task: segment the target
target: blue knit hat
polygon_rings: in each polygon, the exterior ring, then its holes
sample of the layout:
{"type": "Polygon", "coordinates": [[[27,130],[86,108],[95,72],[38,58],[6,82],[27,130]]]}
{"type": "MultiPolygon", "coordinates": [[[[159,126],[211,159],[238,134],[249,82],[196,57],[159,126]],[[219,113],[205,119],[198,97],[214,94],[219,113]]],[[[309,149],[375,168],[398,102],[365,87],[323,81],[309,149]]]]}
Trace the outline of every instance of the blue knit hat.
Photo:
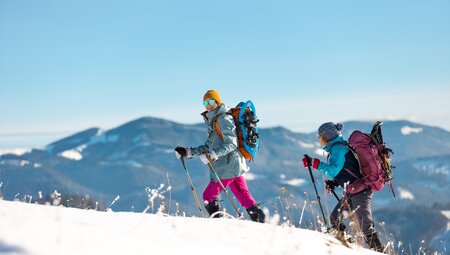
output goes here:
{"type": "Polygon", "coordinates": [[[329,141],[335,138],[340,135],[342,130],[343,130],[344,126],[342,123],[338,123],[336,124],[332,122],[328,122],[321,125],[318,130],[318,134],[322,136],[324,138],[329,141]]]}

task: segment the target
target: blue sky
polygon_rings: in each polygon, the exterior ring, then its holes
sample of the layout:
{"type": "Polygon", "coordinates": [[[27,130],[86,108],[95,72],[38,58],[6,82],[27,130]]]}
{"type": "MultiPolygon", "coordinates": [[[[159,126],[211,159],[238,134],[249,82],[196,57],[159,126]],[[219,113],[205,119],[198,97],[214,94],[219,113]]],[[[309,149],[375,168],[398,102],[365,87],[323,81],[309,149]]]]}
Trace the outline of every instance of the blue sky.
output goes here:
{"type": "Polygon", "coordinates": [[[379,119],[406,119],[450,130],[450,1],[230,1],[113,1],[65,1],[31,1],[2,0],[0,6],[0,148],[42,146],[66,135],[94,126],[108,129],[143,116],[155,116],[186,123],[200,122],[202,93],[213,87],[220,92],[225,103],[232,106],[241,100],[252,99],[257,106],[262,127],[281,125],[296,131],[313,131],[324,121],[370,120],[379,119]]]}

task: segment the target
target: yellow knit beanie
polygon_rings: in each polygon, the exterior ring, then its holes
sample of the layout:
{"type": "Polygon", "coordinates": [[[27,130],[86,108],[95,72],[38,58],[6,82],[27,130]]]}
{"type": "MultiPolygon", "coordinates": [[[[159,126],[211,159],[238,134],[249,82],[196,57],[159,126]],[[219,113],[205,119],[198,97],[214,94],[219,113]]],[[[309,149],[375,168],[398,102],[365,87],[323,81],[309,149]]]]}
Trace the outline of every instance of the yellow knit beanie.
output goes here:
{"type": "Polygon", "coordinates": [[[217,103],[219,105],[223,104],[222,103],[219,93],[215,90],[208,90],[203,97],[203,100],[205,100],[209,98],[210,99],[214,99],[217,103]]]}

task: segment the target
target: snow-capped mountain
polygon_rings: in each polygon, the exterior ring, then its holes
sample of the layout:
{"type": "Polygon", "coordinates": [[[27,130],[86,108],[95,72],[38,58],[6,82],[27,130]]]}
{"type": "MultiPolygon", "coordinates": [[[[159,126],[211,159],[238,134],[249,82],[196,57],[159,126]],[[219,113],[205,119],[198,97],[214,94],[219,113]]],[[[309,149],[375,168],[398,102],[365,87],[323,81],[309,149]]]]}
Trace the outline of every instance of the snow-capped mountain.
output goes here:
{"type": "MultiPolygon", "coordinates": [[[[184,203],[185,191],[187,186],[180,162],[173,156],[173,148],[178,145],[201,145],[206,137],[204,125],[185,125],[155,118],[142,118],[108,131],[93,128],[73,135],[48,145],[44,150],[32,150],[21,155],[7,154],[0,157],[0,178],[4,185],[2,189],[3,196],[8,199],[25,195],[32,195],[41,190],[45,195],[56,189],[62,192],[77,193],[88,193],[97,199],[108,201],[121,194],[122,200],[116,204],[118,210],[129,210],[132,205],[136,208],[144,208],[146,204],[145,188],[167,183],[167,179],[174,184],[174,193],[180,192],[181,197],[173,196],[184,203]]],[[[395,150],[393,162],[396,166],[394,186],[402,203],[410,201],[421,204],[431,204],[440,200],[449,190],[449,178],[450,133],[444,130],[403,121],[390,121],[383,124],[385,141],[395,150]]],[[[265,129],[261,129],[261,148],[255,161],[249,164],[254,170],[247,176],[256,188],[257,197],[261,200],[273,199],[281,186],[286,186],[294,193],[301,194],[310,188],[309,177],[304,169],[300,167],[299,160],[304,153],[326,160],[314,133],[308,134],[296,133],[280,127],[265,129]]],[[[186,161],[191,173],[200,187],[208,181],[207,169],[196,159],[186,161]]],[[[372,123],[358,122],[345,122],[344,136],[348,137],[349,133],[355,129],[369,131],[372,123]]],[[[380,192],[375,203],[388,204],[391,196],[388,192],[380,192]]]]}
{"type": "MultiPolygon", "coordinates": [[[[74,196],[89,196],[90,200],[99,201],[105,208],[114,200],[113,210],[124,211],[142,211],[147,208],[151,191],[164,184],[166,189],[170,185],[170,199],[178,203],[180,209],[189,215],[198,214],[181,162],[174,157],[173,149],[178,145],[194,146],[202,144],[206,138],[206,128],[203,124],[187,125],[160,119],[147,117],[135,120],[110,130],[89,129],[50,144],[45,149],[35,149],[18,155],[8,154],[0,155],[0,191],[6,200],[44,199],[56,190],[67,197],[65,204],[75,206],[80,202],[74,196]]],[[[442,129],[405,121],[386,121],[383,126],[383,132],[386,143],[394,150],[393,164],[397,167],[394,176],[394,190],[398,198],[393,198],[388,187],[374,195],[374,210],[378,211],[388,207],[405,208],[411,205],[431,206],[435,203],[444,204],[450,203],[450,133],[442,129]]],[[[306,154],[326,160],[315,133],[296,133],[282,127],[261,129],[261,145],[255,161],[249,163],[252,170],[246,177],[254,197],[271,211],[283,214],[292,214],[290,221],[297,222],[304,205],[315,198],[309,174],[300,164],[301,157],[306,154]],[[285,204],[291,206],[287,212],[284,208],[285,204]]],[[[197,159],[186,161],[195,186],[200,194],[209,180],[208,169],[197,159]]],[[[365,122],[345,122],[344,137],[348,137],[351,132],[356,129],[369,132],[373,123],[365,122]]],[[[321,175],[315,174],[326,207],[330,210],[335,203],[334,197],[324,192],[321,175]]],[[[305,210],[305,218],[312,218],[313,213],[309,210],[305,210]]],[[[389,224],[389,219],[383,219],[389,224]]]]}

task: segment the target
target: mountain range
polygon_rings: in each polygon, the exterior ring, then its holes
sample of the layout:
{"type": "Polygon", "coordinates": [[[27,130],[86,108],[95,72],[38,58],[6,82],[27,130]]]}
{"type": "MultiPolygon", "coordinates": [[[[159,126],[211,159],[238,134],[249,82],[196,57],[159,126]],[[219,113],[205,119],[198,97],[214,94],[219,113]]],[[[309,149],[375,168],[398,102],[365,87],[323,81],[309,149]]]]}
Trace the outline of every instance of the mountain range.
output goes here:
{"type": "MultiPolygon", "coordinates": [[[[110,130],[91,128],[54,142],[42,149],[34,149],[21,155],[7,154],[0,156],[0,192],[5,200],[35,200],[44,199],[56,193],[68,195],[65,204],[70,206],[75,195],[94,200],[104,207],[119,211],[142,211],[154,204],[154,193],[160,194],[158,203],[165,203],[167,212],[173,214],[177,210],[190,214],[198,214],[186,175],[181,163],[174,155],[176,145],[195,146],[205,143],[207,127],[203,124],[188,125],[151,117],[137,119],[110,130]]],[[[439,214],[450,202],[450,131],[407,121],[385,121],[382,127],[385,141],[394,151],[391,163],[396,166],[393,185],[396,197],[386,188],[374,195],[373,206],[375,218],[386,222],[388,232],[396,232],[396,238],[402,238],[402,232],[388,216],[394,211],[401,213],[417,207],[426,208],[436,213],[436,220],[446,220],[444,216],[439,214]]],[[[246,176],[250,190],[258,202],[263,202],[270,212],[284,215],[285,220],[302,227],[309,227],[318,209],[311,207],[305,211],[305,205],[316,199],[309,173],[301,166],[300,161],[304,153],[326,161],[326,156],[318,142],[316,133],[297,133],[283,127],[260,128],[261,144],[254,162],[248,162],[251,170],[246,176]],[[304,210],[307,221],[299,222],[304,210]]],[[[209,180],[208,168],[196,158],[185,161],[199,196],[209,180]]],[[[343,137],[347,137],[354,129],[370,133],[373,123],[367,122],[351,121],[344,123],[343,137]]],[[[315,177],[327,211],[333,208],[336,200],[324,190],[321,175],[315,173],[315,177]]],[[[443,226],[435,226],[432,234],[428,235],[427,240],[430,244],[433,237],[448,230],[443,226]]]]}

